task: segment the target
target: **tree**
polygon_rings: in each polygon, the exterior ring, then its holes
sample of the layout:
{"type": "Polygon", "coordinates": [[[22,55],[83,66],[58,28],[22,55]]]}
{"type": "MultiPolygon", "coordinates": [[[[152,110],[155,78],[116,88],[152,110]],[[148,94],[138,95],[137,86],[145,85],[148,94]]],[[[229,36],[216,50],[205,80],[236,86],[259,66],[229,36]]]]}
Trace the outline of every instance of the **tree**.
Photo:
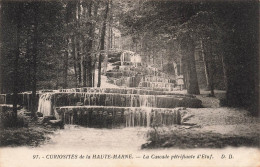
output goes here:
{"type": "MultiPolygon", "coordinates": [[[[185,3],[170,1],[143,1],[142,5],[141,3],[137,4],[135,9],[129,11],[124,23],[126,27],[130,27],[128,31],[132,36],[143,34],[146,37],[149,33],[151,37],[152,37],[150,41],[146,41],[151,44],[146,44],[152,49],[146,49],[153,51],[147,54],[153,54],[153,64],[155,64],[155,55],[163,55],[162,50],[170,47],[166,46],[170,44],[170,43],[165,42],[177,37],[182,49],[182,58],[184,66],[186,84],[188,93],[195,94],[199,94],[199,90],[194,56],[195,52],[195,41],[192,33],[191,24],[189,24],[189,19],[196,13],[194,7],[193,9],[194,3],[185,3]]],[[[172,54],[175,55],[180,55],[178,54],[172,54]]]]}
{"type": "MultiPolygon", "coordinates": [[[[130,49],[140,53],[149,65],[162,67],[162,60],[168,60],[168,65],[174,62],[180,62],[181,69],[185,77],[185,85],[187,85],[188,93],[199,94],[198,79],[196,66],[200,66],[194,59],[195,52],[199,49],[202,53],[207,81],[211,91],[211,95],[215,95],[213,90],[223,84],[227,91],[227,98],[226,102],[228,106],[250,107],[256,111],[259,97],[258,66],[258,20],[257,16],[258,6],[256,1],[242,2],[204,2],[159,1],[141,0],[137,1],[119,0],[114,0],[111,7],[111,1],[78,0],[74,1],[14,2],[1,1],[1,64],[0,93],[16,93],[24,91],[32,91],[34,100],[38,89],[54,89],[83,86],[93,86],[96,57],[98,52],[98,86],[101,86],[101,69],[102,55],[108,46],[106,42],[107,22],[111,22],[110,29],[118,29],[128,42],[123,45],[123,49],[130,49]],[[17,11],[17,4],[22,4],[17,11]]],[[[110,47],[113,38],[110,32],[110,47]]],[[[172,68],[161,68],[166,72],[172,68]]],[[[16,101],[14,97],[14,106],[16,101]]]]}
{"type": "Polygon", "coordinates": [[[102,59],[102,54],[104,54],[105,44],[105,38],[106,28],[107,20],[109,9],[109,3],[111,2],[107,1],[106,3],[106,7],[104,17],[101,33],[100,44],[100,51],[98,65],[98,82],[97,87],[100,87],[101,85],[101,65],[102,61],[103,57],[102,59]]]}
{"type": "Polygon", "coordinates": [[[259,6],[257,1],[242,1],[235,3],[226,3],[225,8],[219,8],[218,14],[221,18],[225,18],[225,24],[224,28],[228,30],[226,35],[224,39],[225,43],[223,48],[224,52],[224,60],[226,69],[227,83],[227,87],[226,100],[228,106],[243,107],[249,107],[254,114],[259,114],[259,71],[258,67],[259,59],[259,53],[258,48],[259,40],[256,34],[260,33],[259,32],[259,18],[258,16],[259,6]]]}
{"type": "Polygon", "coordinates": [[[18,62],[20,53],[20,41],[21,23],[21,17],[22,11],[21,13],[22,3],[16,3],[14,7],[15,8],[17,13],[16,14],[16,18],[15,22],[16,22],[15,46],[15,57],[13,65],[13,109],[14,119],[13,117],[15,124],[17,121],[17,113],[18,95],[18,70],[19,66],[18,62]]]}
{"type": "MultiPolygon", "coordinates": [[[[3,71],[2,67],[2,63],[0,63],[0,94],[4,93],[3,92],[3,76],[2,71],[3,71]]],[[[0,34],[0,62],[3,62],[2,49],[3,45],[2,47],[3,43],[2,45],[3,38],[2,37],[3,31],[2,33],[2,29],[1,27],[0,34]]],[[[2,4],[0,1],[0,21],[2,20],[3,10],[2,4]]]]}
{"type": "Polygon", "coordinates": [[[184,74],[187,91],[188,94],[200,94],[200,92],[198,84],[196,69],[195,62],[195,44],[193,40],[190,35],[191,34],[183,33],[185,34],[181,35],[180,43],[182,52],[182,60],[184,68],[184,74]]]}
{"type": "Polygon", "coordinates": [[[190,20],[186,23],[188,23],[191,30],[188,32],[191,32],[194,40],[196,40],[199,45],[201,50],[204,63],[206,81],[207,83],[207,88],[211,90],[210,96],[214,96],[214,90],[215,86],[214,81],[216,77],[215,75],[216,75],[217,70],[221,71],[223,69],[221,68],[216,68],[219,66],[223,65],[223,64],[217,61],[218,54],[222,55],[221,50],[219,50],[221,43],[223,42],[222,39],[225,33],[225,31],[220,28],[221,22],[212,11],[210,8],[208,11],[201,11],[196,14],[190,18],[190,20]]]}
{"type": "Polygon", "coordinates": [[[38,2],[34,2],[36,3],[32,4],[35,14],[34,12],[34,22],[33,39],[33,44],[32,53],[33,57],[32,62],[33,71],[32,76],[32,112],[31,116],[34,117],[36,117],[37,103],[36,93],[37,87],[37,67],[38,43],[38,37],[39,39],[38,30],[38,25],[39,15],[38,10],[39,12],[39,6],[38,2]]]}

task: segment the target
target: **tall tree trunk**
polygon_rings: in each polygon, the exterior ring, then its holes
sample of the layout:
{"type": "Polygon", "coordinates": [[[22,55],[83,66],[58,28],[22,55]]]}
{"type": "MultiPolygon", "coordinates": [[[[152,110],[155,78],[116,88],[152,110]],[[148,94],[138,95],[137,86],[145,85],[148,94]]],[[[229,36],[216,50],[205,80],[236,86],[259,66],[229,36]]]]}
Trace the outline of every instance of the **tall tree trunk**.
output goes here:
{"type": "MultiPolygon", "coordinates": [[[[96,24],[92,22],[91,23],[89,33],[90,39],[88,40],[87,55],[87,86],[89,87],[93,87],[93,83],[92,82],[93,78],[92,73],[92,62],[93,64],[92,58],[93,46],[95,31],[96,24]]],[[[88,16],[90,20],[95,19],[96,19],[97,14],[97,10],[98,6],[96,5],[92,5],[95,3],[91,1],[88,7],[88,16]],[[92,12],[92,6],[94,6],[94,11],[92,15],[92,12]]]]}
{"type": "MultiPolygon", "coordinates": [[[[82,81],[82,86],[85,87],[87,86],[87,79],[88,61],[89,59],[88,54],[88,50],[89,48],[87,46],[88,41],[85,38],[84,34],[80,32],[81,33],[82,43],[81,47],[82,51],[81,50],[82,56],[82,79],[83,83],[82,81]]],[[[81,1],[81,4],[79,10],[80,8],[80,12],[82,12],[82,16],[79,16],[80,20],[81,25],[83,23],[83,19],[80,18],[83,16],[87,16],[87,2],[85,1],[81,1]]],[[[91,6],[91,3],[90,1],[90,5],[91,6]]],[[[90,9],[92,8],[90,7],[90,9]]]]}
{"type": "MultiPolygon", "coordinates": [[[[78,25],[76,27],[72,27],[69,25],[67,25],[68,27],[69,28],[67,33],[70,34],[72,29],[71,42],[71,44],[72,52],[71,52],[73,60],[73,64],[75,80],[75,86],[78,87],[79,85],[78,77],[77,62],[78,62],[77,55],[77,36],[76,29],[78,25]]],[[[69,23],[75,23],[76,21],[76,24],[78,23],[76,19],[77,19],[77,1],[68,1],[67,14],[67,18],[69,23]]]]}
{"type": "Polygon", "coordinates": [[[193,44],[191,47],[189,58],[189,67],[188,65],[189,70],[189,74],[190,78],[189,87],[187,88],[187,92],[190,94],[200,94],[199,86],[198,85],[197,74],[196,70],[195,57],[194,52],[195,54],[195,48],[193,44]]]}
{"type": "Polygon", "coordinates": [[[221,54],[221,61],[222,65],[223,75],[224,80],[225,90],[227,87],[227,78],[226,71],[226,67],[223,54],[221,54]]]}
{"type": "Polygon", "coordinates": [[[209,93],[209,95],[214,97],[215,96],[214,91],[214,86],[215,88],[214,81],[214,77],[216,69],[215,64],[216,63],[215,60],[212,50],[212,45],[209,41],[207,42],[209,45],[207,51],[207,58],[209,62],[208,63],[209,80],[210,95],[209,93]]]}
{"type": "Polygon", "coordinates": [[[228,106],[237,107],[245,107],[251,110],[252,114],[260,115],[259,104],[260,104],[259,97],[259,31],[259,1],[250,1],[250,3],[247,1],[240,1],[234,9],[233,7],[233,14],[238,17],[230,23],[233,24],[229,24],[229,28],[234,30],[228,33],[225,38],[226,47],[222,48],[224,49],[225,58],[224,59],[226,66],[227,85],[226,102],[228,106]],[[240,10],[245,9],[247,10],[240,10]]]}
{"type": "MultiPolygon", "coordinates": [[[[27,61],[26,64],[26,72],[27,74],[25,82],[26,80],[26,91],[30,90],[31,86],[31,60],[32,62],[31,58],[31,54],[30,51],[31,53],[30,46],[31,44],[29,39],[27,39],[26,48],[26,56],[25,56],[27,61]]],[[[27,33],[27,34],[29,38],[30,32],[30,28],[27,33]]]]}
{"type": "Polygon", "coordinates": [[[183,75],[183,89],[187,89],[187,78],[186,71],[187,71],[186,68],[187,70],[186,66],[188,65],[185,64],[184,57],[185,56],[181,55],[180,62],[179,71],[179,75],[183,75]]]}
{"type": "Polygon", "coordinates": [[[81,64],[80,62],[81,66],[81,75],[82,81],[81,85],[84,87],[86,87],[86,70],[85,65],[86,67],[85,63],[86,65],[84,58],[85,60],[83,53],[81,56],[81,64]]]}
{"type": "MultiPolygon", "coordinates": [[[[81,86],[86,87],[86,60],[85,45],[86,43],[83,35],[82,34],[78,34],[78,40],[80,39],[78,46],[78,51],[80,58],[80,71],[81,73],[80,72],[81,78],[81,86]]],[[[76,1],[78,2],[77,5],[78,15],[77,26],[79,30],[80,28],[81,19],[81,15],[82,9],[81,11],[82,4],[81,6],[81,1],[76,1]]]]}
{"type": "Polygon", "coordinates": [[[16,30],[16,34],[15,53],[15,57],[13,65],[14,65],[13,69],[13,115],[13,124],[14,126],[17,122],[17,112],[18,94],[18,76],[19,78],[18,71],[19,65],[18,61],[19,61],[20,50],[19,44],[20,46],[20,42],[21,24],[21,11],[22,3],[17,2],[17,3],[15,7],[17,7],[16,24],[17,22],[16,30]]]}
{"type": "MultiPolygon", "coordinates": [[[[3,64],[2,65],[3,61],[2,62],[3,58],[2,52],[3,46],[3,42],[2,44],[3,40],[3,36],[2,38],[3,34],[3,31],[1,27],[0,32],[0,94],[4,93],[3,92],[3,66],[2,68],[3,64]]],[[[0,21],[1,25],[3,22],[2,17],[3,19],[3,3],[4,2],[0,1],[0,21]]]]}
{"type": "Polygon", "coordinates": [[[182,62],[182,70],[183,80],[184,84],[183,89],[187,89],[188,87],[187,82],[188,84],[188,79],[189,81],[187,70],[188,72],[187,64],[185,60],[183,58],[181,62],[182,62]]]}
{"type": "Polygon", "coordinates": [[[88,57],[87,64],[86,62],[87,66],[87,74],[86,72],[87,78],[87,87],[92,87],[93,86],[92,83],[92,61],[91,54],[89,54],[88,57]]]}
{"type": "MultiPolygon", "coordinates": [[[[95,53],[94,61],[91,61],[91,65],[90,63],[91,66],[92,80],[91,79],[92,83],[91,86],[93,87],[95,84],[95,70],[96,66],[95,68],[96,62],[96,55],[95,53]]],[[[90,49],[92,53],[94,50],[94,45],[93,47],[94,42],[95,36],[96,22],[94,22],[93,24],[92,22],[91,33],[91,49],[90,49]]],[[[99,0],[94,6],[94,12],[93,14],[95,20],[97,17],[99,5],[99,0]]]]}
{"type": "Polygon", "coordinates": [[[185,69],[186,76],[186,80],[187,92],[189,94],[200,94],[200,90],[199,89],[197,76],[195,58],[195,45],[193,40],[191,40],[189,36],[186,36],[182,42],[182,46],[183,48],[182,50],[186,52],[184,59],[183,58],[185,65],[183,66],[187,67],[185,69]]]}
{"type": "MultiPolygon", "coordinates": [[[[59,89],[59,83],[60,85],[59,81],[60,83],[59,76],[59,72],[57,69],[55,73],[56,77],[55,89],[59,89]]],[[[60,69],[60,65],[58,61],[58,65],[57,63],[58,67],[58,69],[60,69]]]]}
{"type": "Polygon", "coordinates": [[[153,48],[152,53],[152,63],[154,66],[155,62],[155,52],[153,48]]]}
{"type": "Polygon", "coordinates": [[[32,76],[32,106],[31,117],[34,118],[36,117],[37,103],[36,91],[37,87],[37,64],[38,46],[38,26],[39,16],[38,12],[39,8],[39,2],[34,2],[34,13],[35,11],[34,18],[34,28],[33,43],[33,47],[32,52],[33,56],[32,65],[33,69],[32,76]]]}
{"type": "Polygon", "coordinates": [[[78,87],[78,82],[79,84],[78,79],[77,64],[77,59],[76,44],[76,36],[74,35],[72,39],[72,52],[73,60],[73,64],[75,75],[76,87],[78,87]]]}
{"type": "MultiPolygon", "coordinates": [[[[113,35],[113,30],[112,26],[113,20],[113,14],[112,12],[109,18],[109,22],[108,27],[109,25],[108,31],[109,29],[108,33],[109,31],[108,40],[108,49],[112,49],[113,47],[113,40],[114,42],[113,35]]],[[[112,4],[113,6],[112,1],[113,0],[111,0],[110,4],[110,8],[112,8],[112,4]]]]}
{"type": "Polygon", "coordinates": [[[67,84],[68,69],[68,63],[69,49],[69,39],[66,39],[66,42],[68,46],[67,49],[64,54],[64,61],[63,65],[64,63],[63,70],[63,89],[66,89],[68,85],[67,84]]]}
{"type": "MultiPolygon", "coordinates": [[[[69,27],[69,23],[73,20],[74,13],[73,12],[73,7],[75,10],[75,4],[73,2],[69,1],[68,2],[66,8],[65,21],[67,31],[64,38],[65,38],[65,45],[67,45],[66,50],[64,54],[64,58],[63,79],[63,89],[66,89],[68,85],[67,81],[68,73],[68,62],[70,51],[70,44],[69,46],[70,41],[74,42],[73,40],[73,36],[71,39],[70,35],[70,32],[68,31],[69,27]]],[[[74,47],[73,49],[75,49],[74,47]]]]}
{"type": "Polygon", "coordinates": [[[80,39],[78,33],[76,37],[75,36],[76,44],[76,60],[77,58],[76,62],[78,69],[78,74],[77,79],[78,77],[77,81],[78,79],[78,86],[82,86],[81,83],[82,83],[81,72],[82,71],[81,66],[81,61],[80,46],[80,39]]]}
{"type": "MultiPolygon", "coordinates": [[[[77,46],[77,57],[78,71],[78,76],[79,86],[82,86],[82,74],[81,76],[82,72],[81,63],[80,60],[81,62],[80,58],[81,57],[80,54],[79,48],[80,49],[79,45],[79,41],[77,41],[78,45],[77,46]]],[[[78,38],[77,40],[79,40],[78,38]]]]}
{"type": "Polygon", "coordinates": [[[214,63],[216,62],[211,61],[209,64],[210,73],[209,74],[209,84],[210,92],[210,96],[214,96],[213,97],[215,96],[214,91],[214,76],[215,70],[214,63]]]}
{"type": "Polygon", "coordinates": [[[81,53],[81,68],[82,72],[81,70],[82,74],[82,86],[85,87],[86,87],[86,78],[87,80],[86,72],[87,68],[86,67],[87,62],[86,61],[86,54],[84,46],[86,45],[86,44],[85,40],[83,36],[81,36],[82,40],[81,51],[82,55],[81,53]]]}
{"type": "Polygon", "coordinates": [[[95,70],[96,66],[95,68],[96,62],[93,63],[92,72],[92,85],[94,88],[95,84],[95,70]]]}
{"type": "Polygon", "coordinates": [[[109,10],[109,0],[107,2],[106,9],[104,17],[104,19],[102,27],[101,35],[100,50],[99,58],[98,67],[98,82],[97,87],[100,87],[101,85],[101,68],[102,58],[103,60],[102,56],[102,52],[104,52],[105,40],[106,26],[107,18],[109,10]]]}
{"type": "Polygon", "coordinates": [[[204,66],[205,73],[206,83],[206,89],[209,89],[210,85],[209,87],[209,74],[208,59],[207,61],[204,45],[202,40],[200,41],[201,47],[202,55],[204,66]]]}
{"type": "MultiPolygon", "coordinates": [[[[82,83],[83,87],[89,86],[88,81],[88,75],[86,75],[90,72],[88,72],[90,67],[88,65],[88,61],[92,62],[90,61],[91,57],[89,57],[89,47],[86,45],[90,42],[86,39],[85,38],[84,34],[81,33],[82,43],[82,57],[83,59],[82,66],[83,64],[82,69],[82,73],[83,77],[82,75],[83,82],[82,83]]],[[[86,3],[86,1],[82,1],[82,4],[80,9],[82,10],[82,16],[87,16],[88,18],[87,11],[87,5],[88,7],[88,12],[92,13],[91,12],[92,1],[88,2],[90,3],[86,3]]],[[[81,24],[83,20],[80,20],[81,24]]],[[[90,19],[89,17],[88,19],[90,19]]]]}
{"type": "Polygon", "coordinates": [[[108,38],[108,48],[111,49],[113,48],[113,35],[112,37],[113,32],[111,24],[112,24],[112,19],[110,19],[109,22],[108,26],[109,26],[108,30],[109,29],[108,33],[109,31],[108,38]]]}
{"type": "MultiPolygon", "coordinates": [[[[82,86],[83,86],[83,79],[84,81],[83,75],[84,67],[83,67],[84,65],[83,60],[84,62],[82,48],[81,42],[82,44],[82,37],[79,33],[79,32],[76,33],[77,39],[76,37],[77,41],[76,45],[77,51],[77,59],[79,71],[78,69],[78,75],[79,85],[82,86]]],[[[81,9],[81,7],[80,0],[77,0],[76,3],[76,14],[77,18],[76,23],[77,30],[81,29],[80,28],[81,9]]]]}

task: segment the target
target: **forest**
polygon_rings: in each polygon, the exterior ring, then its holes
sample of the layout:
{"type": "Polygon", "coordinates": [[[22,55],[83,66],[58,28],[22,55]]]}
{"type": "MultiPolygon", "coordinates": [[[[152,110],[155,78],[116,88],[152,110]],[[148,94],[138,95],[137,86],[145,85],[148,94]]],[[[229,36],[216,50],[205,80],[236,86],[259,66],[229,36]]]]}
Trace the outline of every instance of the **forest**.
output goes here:
{"type": "Polygon", "coordinates": [[[210,90],[210,96],[214,96],[214,90],[219,89],[226,91],[226,96],[222,103],[226,106],[248,108],[253,114],[258,114],[259,94],[259,6],[258,1],[208,1],[142,0],[131,1],[127,0],[82,0],[66,1],[62,0],[52,1],[5,1],[1,2],[1,34],[0,45],[1,49],[0,66],[0,94],[13,93],[13,106],[16,111],[18,93],[28,91],[32,92],[34,106],[36,106],[36,94],[38,90],[58,89],[86,87],[101,87],[102,61],[109,50],[114,49],[130,50],[140,54],[143,60],[149,65],[160,68],[165,73],[173,76],[173,62],[179,62],[179,73],[184,76],[184,87],[188,94],[200,94],[201,89],[210,90]],[[203,85],[195,69],[199,66],[204,66],[206,79],[203,85]],[[196,59],[202,59],[198,65],[196,59]],[[196,58],[195,53],[201,55],[196,58]],[[96,73],[98,73],[98,78],[95,78],[96,73]]]}

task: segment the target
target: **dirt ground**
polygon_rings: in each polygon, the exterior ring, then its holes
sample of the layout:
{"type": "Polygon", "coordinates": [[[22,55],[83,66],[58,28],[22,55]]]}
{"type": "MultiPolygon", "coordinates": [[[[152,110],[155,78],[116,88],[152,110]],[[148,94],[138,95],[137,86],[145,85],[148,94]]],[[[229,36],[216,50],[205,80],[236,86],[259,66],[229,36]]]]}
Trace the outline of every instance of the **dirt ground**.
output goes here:
{"type": "Polygon", "coordinates": [[[216,91],[216,97],[207,97],[208,91],[201,91],[201,95],[197,96],[202,102],[203,108],[187,108],[182,114],[182,126],[163,127],[159,127],[156,129],[149,132],[150,137],[147,143],[142,146],[144,148],[158,148],[165,147],[188,148],[221,148],[229,146],[242,146],[259,147],[260,145],[259,136],[260,138],[260,119],[256,117],[251,116],[247,110],[235,108],[219,107],[219,99],[224,97],[224,91],[216,91]]]}

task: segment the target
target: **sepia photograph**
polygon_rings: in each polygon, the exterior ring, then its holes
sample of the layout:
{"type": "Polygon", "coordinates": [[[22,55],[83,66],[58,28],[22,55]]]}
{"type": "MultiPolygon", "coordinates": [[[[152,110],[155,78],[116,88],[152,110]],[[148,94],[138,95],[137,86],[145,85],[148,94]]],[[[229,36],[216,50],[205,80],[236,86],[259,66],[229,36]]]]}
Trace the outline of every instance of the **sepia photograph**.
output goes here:
{"type": "Polygon", "coordinates": [[[68,167],[103,166],[107,167],[176,166],[199,166],[260,167],[260,119],[259,78],[260,74],[259,57],[259,0],[109,0],[0,0],[0,167],[68,167]]]}

